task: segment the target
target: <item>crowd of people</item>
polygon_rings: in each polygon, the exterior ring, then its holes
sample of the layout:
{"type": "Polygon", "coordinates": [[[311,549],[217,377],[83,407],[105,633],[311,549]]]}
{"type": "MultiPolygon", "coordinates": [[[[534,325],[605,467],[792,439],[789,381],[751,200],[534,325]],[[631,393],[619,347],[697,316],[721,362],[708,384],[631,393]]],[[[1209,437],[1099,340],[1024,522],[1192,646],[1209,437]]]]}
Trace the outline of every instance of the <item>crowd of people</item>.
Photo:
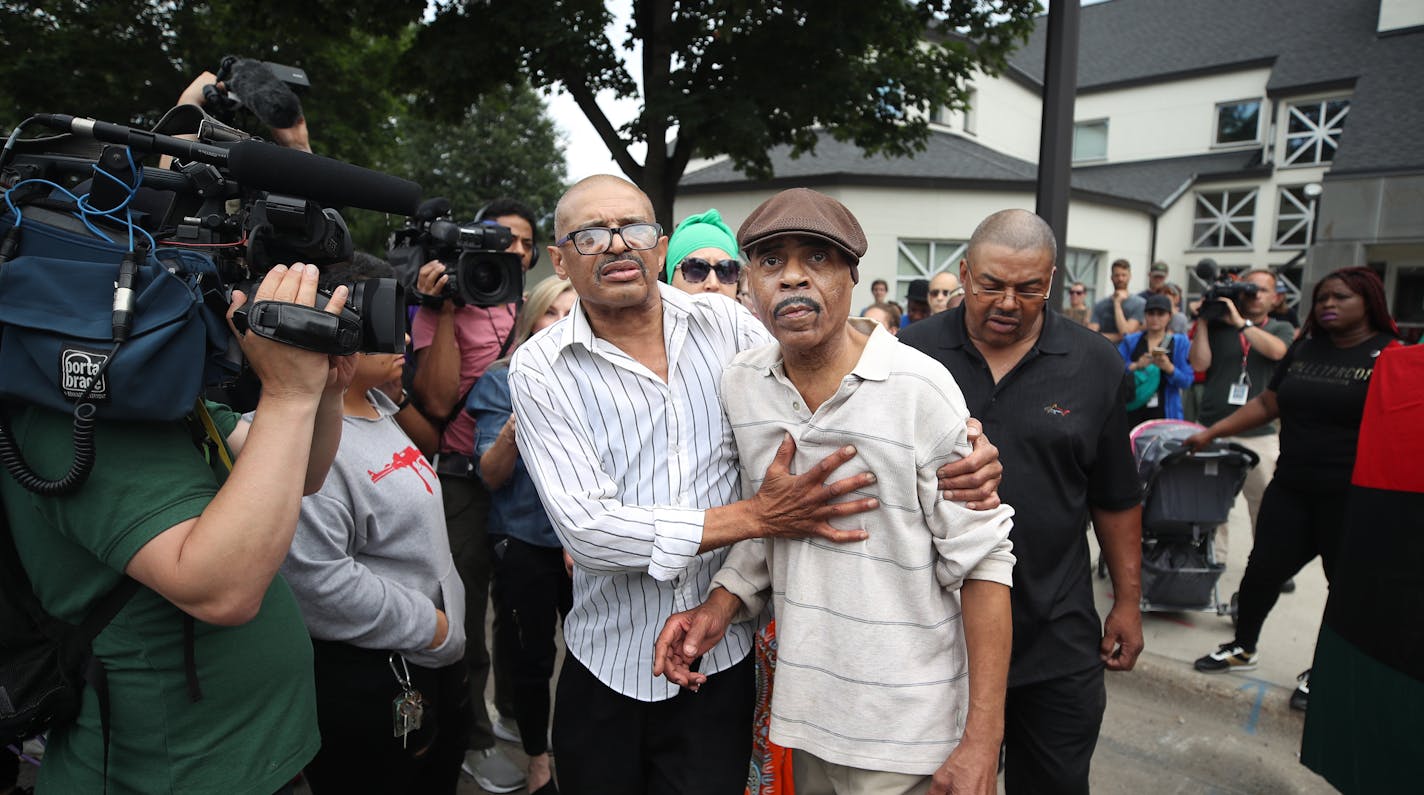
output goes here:
{"type": "MultiPolygon", "coordinates": [[[[50,732],[40,773],[41,792],[283,792],[303,773],[313,792],[454,792],[463,771],[488,792],[864,793],[994,792],[1001,766],[1007,792],[1085,792],[1106,703],[1105,671],[1131,671],[1144,645],[1140,612],[1142,488],[1128,435],[1142,421],[1186,418],[1206,426],[1187,446],[1233,439],[1262,458],[1244,487],[1255,540],[1242,584],[1237,635],[1195,663],[1205,673],[1253,667],[1262,623],[1292,576],[1317,554],[1330,575],[1371,368],[1398,336],[1373,271],[1347,267],[1318,282],[1302,329],[1277,318],[1277,276],[1262,269],[1241,277],[1256,289],[1191,308],[1161,262],[1151,266],[1147,291],[1130,293],[1131,264],[1111,264],[1112,294],[1090,306],[1081,282],[1054,309],[1055,234],[1025,210],[997,211],[978,224],[956,269],[910,282],[903,310],[877,278],[868,307],[851,310],[868,238],[851,209],[804,187],[771,195],[733,231],[715,208],[686,217],[666,236],[642,190],[606,174],[574,183],[556,205],[547,255],[554,272],[508,305],[468,306],[449,296],[447,263],[429,261],[416,276],[410,354],[321,355],[248,333],[237,339],[263,389],[252,412],[202,403],[205,444],[183,423],[99,423],[96,469],[75,497],[42,497],[1,476],[0,491],[21,560],[45,608],[71,622],[127,576],[142,587],[92,646],[109,675],[106,715],[91,689],[76,722],[50,732]],[[1098,539],[1116,601],[1100,620],[1092,595],[1088,528],[1098,539]],[[522,769],[498,748],[497,737],[519,743],[529,761],[522,769]]],[[[337,311],[353,283],[394,275],[385,260],[362,253],[334,266],[279,265],[232,305],[276,300],[337,311]]],[[[16,406],[9,417],[23,454],[39,472],[64,470],[70,418],[33,406],[16,406]]],[[[476,219],[506,227],[524,271],[539,261],[538,212],[515,199],[496,199],[476,219]]]]}

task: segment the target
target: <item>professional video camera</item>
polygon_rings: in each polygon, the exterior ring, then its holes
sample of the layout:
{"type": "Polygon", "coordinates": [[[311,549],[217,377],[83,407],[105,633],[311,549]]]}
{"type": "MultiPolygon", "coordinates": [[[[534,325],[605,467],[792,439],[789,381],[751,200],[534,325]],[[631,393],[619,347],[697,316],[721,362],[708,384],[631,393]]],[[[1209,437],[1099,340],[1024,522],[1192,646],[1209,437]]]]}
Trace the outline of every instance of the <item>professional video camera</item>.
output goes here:
{"type": "Polygon", "coordinates": [[[1233,274],[1222,274],[1216,262],[1209,258],[1204,258],[1197,263],[1195,270],[1197,277],[1208,286],[1202,297],[1199,312],[1200,317],[1210,323],[1226,323],[1226,307],[1218,300],[1224,298],[1231,300],[1240,312],[1244,312],[1243,303],[1256,295],[1260,288],[1252,282],[1237,280],[1233,274]]]}
{"type": "MultiPolygon", "coordinates": [[[[196,141],[89,119],[37,113],[13,131],[0,154],[0,184],[6,202],[0,213],[0,397],[76,415],[75,467],[60,481],[21,480],[30,490],[60,494],[77,487],[87,475],[83,446],[92,465],[92,431],[95,418],[159,421],[188,415],[203,388],[234,374],[241,365],[225,319],[234,287],[253,295],[253,285],[277,264],[301,261],[321,265],[348,259],[353,246],[339,212],[323,205],[354,206],[406,215],[419,203],[419,187],[411,182],[330,159],[253,140],[208,118],[193,106],[179,106],[157,129],[199,135],[196,141]],[[60,136],[20,140],[22,130],[36,124],[64,131],[60,136]],[[144,156],[164,154],[178,159],[170,170],[143,166],[144,156]],[[176,113],[202,117],[189,129],[168,128],[176,113]]],[[[372,280],[356,286],[340,316],[311,307],[272,301],[251,302],[234,322],[262,336],[308,349],[335,354],[404,351],[404,299],[395,280],[372,280]]],[[[0,421],[0,457],[13,474],[17,453],[0,421]]]]}
{"type": "Polygon", "coordinates": [[[311,87],[306,73],[300,68],[228,55],[222,59],[215,75],[217,83],[203,87],[204,107],[212,115],[228,125],[233,124],[239,110],[247,107],[260,122],[272,128],[288,128],[296,124],[302,117],[302,108],[296,92],[311,87]]]}
{"type": "Polygon", "coordinates": [[[449,201],[443,198],[434,198],[423,203],[405,227],[392,234],[388,259],[412,296],[437,305],[445,299],[453,300],[456,304],[483,307],[503,305],[518,301],[523,294],[523,268],[519,255],[506,251],[512,240],[512,232],[507,228],[491,221],[460,224],[451,220],[449,201]],[[415,290],[417,274],[423,265],[432,260],[439,260],[446,264],[446,274],[449,278],[441,296],[421,297],[415,290]]]}

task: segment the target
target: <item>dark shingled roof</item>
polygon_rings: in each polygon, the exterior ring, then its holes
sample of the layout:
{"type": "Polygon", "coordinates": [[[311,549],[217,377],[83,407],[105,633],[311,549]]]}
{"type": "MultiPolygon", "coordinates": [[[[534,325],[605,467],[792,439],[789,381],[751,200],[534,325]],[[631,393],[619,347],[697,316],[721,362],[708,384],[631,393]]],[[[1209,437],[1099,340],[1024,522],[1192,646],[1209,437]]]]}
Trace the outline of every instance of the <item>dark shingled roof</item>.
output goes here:
{"type": "MultiPolygon", "coordinates": [[[[1271,66],[1266,92],[1276,95],[1354,86],[1351,110],[1335,161],[1334,172],[1383,172],[1424,170],[1424,137],[1417,133],[1424,125],[1424,29],[1381,35],[1375,33],[1380,0],[1112,0],[1082,8],[1078,74],[1080,93],[1253,65],[1271,66]]],[[[1012,67],[1035,80],[1041,80],[1044,71],[1045,15],[1024,47],[1011,56],[1012,67]]]]}
{"type": "MultiPolygon", "coordinates": [[[[1080,93],[1172,80],[1197,74],[1270,65],[1267,93],[1277,95],[1353,87],[1350,111],[1331,174],[1414,173],[1424,168],[1424,29],[1377,35],[1378,0],[1112,0],[1082,8],[1079,66],[1080,93]]],[[[776,178],[765,186],[820,184],[916,185],[926,187],[1033,187],[1037,167],[961,136],[932,132],[925,151],[909,158],[864,157],[855,146],[822,136],[815,155],[792,160],[787,146],[770,152],[776,178]]],[[[1260,164],[1261,150],[1237,151],[1167,159],[1075,167],[1072,184],[1076,195],[1159,210],[1193,179],[1268,174],[1260,164]]],[[[684,176],[680,190],[687,193],[746,188],[750,182],[724,161],[684,176]]],[[[1024,48],[1012,55],[1010,73],[1018,80],[1039,80],[1043,72],[1045,15],[1024,48]]]]}
{"type": "MultiPolygon", "coordinates": [[[[1036,165],[988,148],[972,140],[946,132],[932,132],[925,151],[907,158],[865,157],[855,145],[822,135],[815,154],[792,159],[785,145],[771,151],[775,179],[755,185],[766,188],[836,184],[942,188],[965,187],[986,189],[1033,190],[1037,174],[1036,165]]],[[[1188,157],[1079,167],[1073,170],[1072,185],[1078,197],[1132,206],[1150,212],[1160,211],[1192,180],[1260,173],[1260,149],[1188,157]]],[[[684,176],[679,191],[685,195],[751,188],[753,184],[725,160],[684,176]]]]}

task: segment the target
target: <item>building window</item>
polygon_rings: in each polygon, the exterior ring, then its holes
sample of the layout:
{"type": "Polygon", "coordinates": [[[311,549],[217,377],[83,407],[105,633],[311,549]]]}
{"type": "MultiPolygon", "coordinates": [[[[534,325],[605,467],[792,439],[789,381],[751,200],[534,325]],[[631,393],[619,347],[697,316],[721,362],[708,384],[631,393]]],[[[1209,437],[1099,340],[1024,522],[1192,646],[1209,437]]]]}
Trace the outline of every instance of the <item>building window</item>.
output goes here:
{"type": "Polygon", "coordinates": [[[1102,119],[1093,121],[1077,122],[1074,126],[1073,151],[1072,158],[1074,162],[1106,159],[1108,127],[1108,120],[1102,119]]]}
{"type": "Polygon", "coordinates": [[[1307,248],[1313,241],[1313,225],[1315,217],[1316,201],[1304,185],[1280,187],[1278,198],[1276,224],[1273,247],[1294,249],[1307,248]]]}
{"type": "Polygon", "coordinates": [[[899,240],[898,245],[897,279],[895,295],[891,296],[892,300],[903,301],[910,282],[916,279],[928,279],[938,273],[946,270],[958,275],[959,262],[967,248],[967,241],[945,240],[899,240]]]}
{"type": "Polygon", "coordinates": [[[1232,249],[1251,248],[1257,195],[1259,190],[1252,188],[1203,192],[1197,193],[1193,226],[1193,249],[1232,249]]]}
{"type": "Polygon", "coordinates": [[[1086,288],[1086,302],[1090,307],[1095,300],[1099,276],[1099,267],[1105,252],[1068,248],[1064,256],[1064,266],[1067,274],[1064,282],[1063,307],[1069,306],[1067,290],[1074,282],[1081,282],[1086,288]]]}
{"type": "Polygon", "coordinates": [[[970,88],[966,94],[966,103],[965,107],[961,113],[962,119],[962,128],[965,133],[971,135],[976,135],[976,118],[977,90],[970,88]]]}
{"type": "Polygon", "coordinates": [[[1283,165],[1305,165],[1330,163],[1336,151],[1349,108],[1349,100],[1335,99],[1291,105],[1288,107],[1287,126],[1283,165]]]}
{"type": "Polygon", "coordinates": [[[1223,103],[1216,105],[1215,145],[1228,145],[1257,142],[1259,138],[1261,100],[1246,100],[1237,102],[1223,103]]]}

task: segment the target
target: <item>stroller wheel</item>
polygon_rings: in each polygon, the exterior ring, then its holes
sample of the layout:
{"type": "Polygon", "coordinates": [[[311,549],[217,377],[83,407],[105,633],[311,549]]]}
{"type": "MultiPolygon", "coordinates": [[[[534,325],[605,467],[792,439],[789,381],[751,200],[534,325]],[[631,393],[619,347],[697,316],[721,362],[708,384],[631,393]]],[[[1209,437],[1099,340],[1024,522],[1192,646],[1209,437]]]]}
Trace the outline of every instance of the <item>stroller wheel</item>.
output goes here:
{"type": "Polygon", "coordinates": [[[1237,627],[1239,604],[1239,592],[1235,592],[1231,595],[1228,610],[1233,629],[1237,627]]]}

